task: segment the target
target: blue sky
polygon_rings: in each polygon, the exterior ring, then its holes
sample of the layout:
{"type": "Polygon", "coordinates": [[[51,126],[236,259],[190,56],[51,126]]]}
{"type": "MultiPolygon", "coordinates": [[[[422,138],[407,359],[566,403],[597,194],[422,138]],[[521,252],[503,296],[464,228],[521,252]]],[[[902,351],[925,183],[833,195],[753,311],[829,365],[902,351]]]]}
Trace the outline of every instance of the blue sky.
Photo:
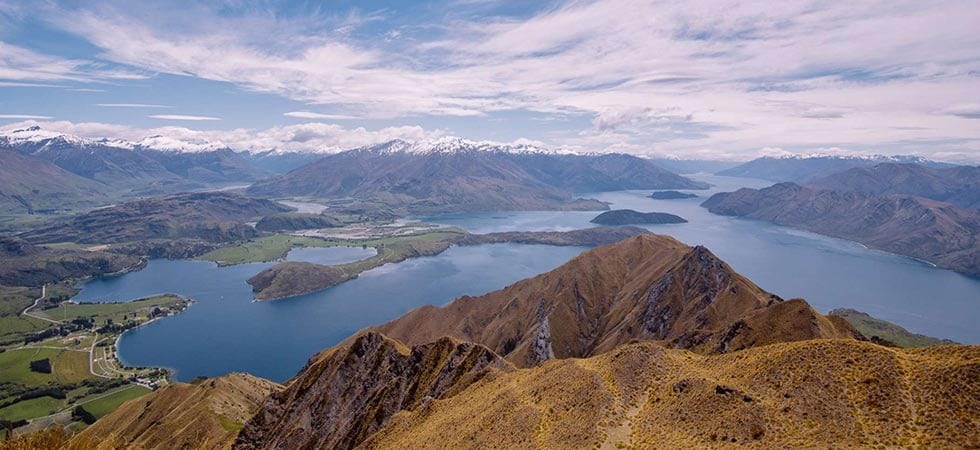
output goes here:
{"type": "Polygon", "coordinates": [[[183,141],[220,141],[239,149],[336,150],[395,138],[421,139],[452,135],[481,140],[526,141],[549,147],[588,151],[617,151],[656,156],[738,159],[790,153],[913,154],[954,161],[980,161],[980,6],[974,1],[806,1],[771,4],[717,0],[689,3],[623,0],[542,2],[480,0],[404,1],[216,1],[210,2],[20,1],[0,0],[0,128],[9,129],[31,124],[88,137],[135,139],[159,134],[183,141]]]}

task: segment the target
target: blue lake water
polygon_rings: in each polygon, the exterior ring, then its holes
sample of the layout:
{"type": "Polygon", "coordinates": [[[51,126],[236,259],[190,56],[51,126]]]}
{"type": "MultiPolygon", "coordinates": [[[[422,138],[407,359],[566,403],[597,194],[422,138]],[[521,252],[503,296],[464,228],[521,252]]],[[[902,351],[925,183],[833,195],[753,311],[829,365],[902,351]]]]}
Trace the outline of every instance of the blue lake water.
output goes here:
{"type": "MultiPolygon", "coordinates": [[[[359,278],[319,293],[274,302],[252,302],[252,293],[245,280],[272,263],[219,267],[209,262],[153,260],[139,272],[87,282],[74,301],[127,300],[170,291],[198,301],[185,312],[123,335],[119,354],[127,364],[165,366],[174,369],[179,380],[188,380],[198,375],[215,376],[234,371],[245,371],[280,382],[294,375],[313,354],[336,343],[365,326],[382,323],[424,304],[444,304],[459,296],[481,294],[553,268],[581,252],[585,248],[506,244],[453,248],[437,256],[413,259],[363,273],[359,278]]],[[[900,324],[913,331],[967,343],[980,343],[980,280],[933,267],[917,260],[868,249],[858,244],[755,221],[712,215],[698,205],[711,193],[770,184],[757,180],[697,175],[716,186],[709,191],[695,191],[701,198],[674,200],[647,199],[648,191],[609,192],[587,195],[613,203],[613,207],[674,213],[690,220],[685,224],[647,226],[654,232],[671,235],[691,245],[704,245],[762,287],[785,298],[804,297],[822,313],[838,307],[851,307],[900,324]]],[[[437,223],[459,226],[476,233],[517,230],[567,230],[588,227],[596,212],[500,212],[445,215],[421,219],[437,223]]],[[[287,259],[335,264],[371,256],[372,248],[293,249],[287,259]]]]}
{"type": "MultiPolygon", "coordinates": [[[[471,247],[454,247],[439,255],[384,266],[364,273],[356,279],[327,290],[289,299],[267,302],[253,302],[251,288],[244,281],[273,263],[259,263],[222,267],[203,261],[151,260],[143,270],[116,277],[97,279],[87,283],[73,301],[122,301],[167,292],[176,293],[193,299],[197,302],[181,314],[161,320],[125,334],[120,341],[119,356],[129,365],[164,366],[175,370],[178,380],[187,381],[199,375],[214,376],[237,371],[243,371],[277,381],[284,381],[294,375],[313,354],[342,340],[361,328],[391,320],[423,304],[444,304],[461,295],[485,293],[558,266],[582,251],[583,247],[555,247],[535,245],[494,244],[471,247]]],[[[352,255],[349,249],[337,248],[298,252],[299,256],[312,256],[319,262],[325,262],[331,250],[338,253],[331,263],[338,263],[360,258],[365,254],[352,255]]]]}

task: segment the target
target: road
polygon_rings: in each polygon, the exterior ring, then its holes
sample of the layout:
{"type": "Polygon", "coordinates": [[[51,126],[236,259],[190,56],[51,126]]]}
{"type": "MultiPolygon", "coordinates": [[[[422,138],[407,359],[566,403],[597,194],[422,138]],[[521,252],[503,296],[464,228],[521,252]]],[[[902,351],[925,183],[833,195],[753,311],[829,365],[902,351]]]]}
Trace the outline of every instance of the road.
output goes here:
{"type": "Polygon", "coordinates": [[[46,295],[46,285],[42,285],[42,291],[41,296],[35,300],[33,304],[24,309],[21,314],[24,315],[41,320],[56,324],[60,324],[62,322],[37,315],[31,313],[30,310],[36,308],[41,301],[45,299],[46,295]]]}

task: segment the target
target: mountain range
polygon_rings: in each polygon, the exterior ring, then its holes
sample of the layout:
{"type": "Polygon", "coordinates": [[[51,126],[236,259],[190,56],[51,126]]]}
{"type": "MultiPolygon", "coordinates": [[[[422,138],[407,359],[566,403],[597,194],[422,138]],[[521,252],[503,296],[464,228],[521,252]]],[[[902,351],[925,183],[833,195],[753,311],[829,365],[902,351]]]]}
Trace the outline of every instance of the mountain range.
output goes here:
{"type": "Polygon", "coordinates": [[[961,208],[951,204],[909,195],[875,195],[858,192],[846,192],[802,186],[792,183],[780,183],[764,189],[744,188],[734,192],[716,194],[701,204],[713,213],[756,219],[859,242],[874,248],[926,260],[939,266],[974,275],[980,275],[980,211],[961,208]]]}
{"type": "Polygon", "coordinates": [[[136,142],[105,139],[94,140],[46,130],[34,126],[0,134],[0,159],[5,167],[0,168],[4,181],[0,187],[0,204],[11,207],[4,211],[29,213],[63,209],[77,209],[127,197],[158,195],[252,181],[289,170],[316,159],[316,154],[290,154],[271,151],[253,154],[240,152],[218,145],[209,145],[190,151],[158,136],[152,136],[136,142]]]}
{"type": "Polygon", "coordinates": [[[818,188],[861,193],[873,195],[887,195],[896,194],[911,195],[950,203],[963,208],[980,209],[980,166],[956,166],[944,168],[936,168],[915,164],[882,163],[874,166],[854,168],[810,181],[806,185],[818,188]]]}
{"type": "Polygon", "coordinates": [[[526,145],[500,145],[449,138],[432,142],[410,143],[398,140],[326,156],[315,162],[280,176],[258,182],[248,189],[249,194],[265,196],[305,196],[327,198],[348,197],[404,207],[411,213],[454,211],[565,209],[600,210],[606,206],[596,201],[576,199],[574,194],[609,190],[674,188],[683,189],[703,189],[709,186],[664,170],[643,159],[622,154],[586,155],[561,154],[526,145]]]}
{"type": "Polygon", "coordinates": [[[833,156],[821,155],[803,156],[796,155],[781,157],[763,157],[717,172],[717,175],[763,179],[776,182],[791,182],[802,183],[843,171],[854,168],[874,166],[883,163],[917,164],[934,168],[945,168],[953,165],[933,161],[915,156],[904,156],[900,155],[890,156],[883,155],[865,156],[833,156]]]}
{"type": "Polygon", "coordinates": [[[21,234],[22,238],[35,243],[69,242],[102,244],[164,239],[190,238],[213,242],[246,239],[256,236],[258,231],[245,223],[266,216],[292,211],[290,207],[268,200],[252,198],[226,192],[198,192],[143,199],[97,209],[58,220],[47,226],[37,227],[21,234]]]}
{"type": "Polygon", "coordinates": [[[238,375],[194,383],[199,387],[170,386],[126,404],[75,439],[124,447],[163,441],[216,448],[231,444],[236,449],[355,448],[581,448],[750,446],[754,448],[851,446],[964,447],[977,440],[972,414],[980,407],[980,389],[976,382],[980,346],[950,346],[911,350],[890,348],[868,342],[842,318],[819,315],[804,300],[783,300],[757,287],[703,247],[690,247],[666,236],[641,235],[586,252],[556,269],[479,297],[463,297],[443,307],[425,306],[382,326],[372,327],[315,356],[282,390],[269,384],[267,398],[258,402],[233,394],[246,382],[238,375]],[[222,412],[220,405],[252,413],[248,419],[222,412]],[[226,428],[210,426],[225,417],[226,428]]]}

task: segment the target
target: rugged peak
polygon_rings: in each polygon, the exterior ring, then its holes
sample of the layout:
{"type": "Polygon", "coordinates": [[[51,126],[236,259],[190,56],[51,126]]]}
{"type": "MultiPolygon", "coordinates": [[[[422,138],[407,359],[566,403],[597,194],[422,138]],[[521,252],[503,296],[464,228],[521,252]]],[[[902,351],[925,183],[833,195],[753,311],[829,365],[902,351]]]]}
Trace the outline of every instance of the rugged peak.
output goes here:
{"type": "Polygon", "coordinates": [[[365,332],[315,357],[291,382],[285,391],[269,397],[258,414],[243,428],[234,447],[242,449],[273,448],[353,448],[385,425],[395,413],[425,408],[431,400],[451,397],[469,385],[496,371],[513,368],[485,346],[444,338],[411,348],[378,332],[365,332]]]}
{"type": "MultiPolygon", "coordinates": [[[[845,324],[835,322],[823,327],[803,327],[785,332],[777,326],[782,319],[778,314],[761,314],[782,301],[737,273],[704,246],[690,247],[668,236],[643,234],[588,251],[552,271],[476,298],[463,297],[444,307],[422,307],[375,329],[406,343],[422,343],[446,335],[483,344],[520,367],[534,366],[547,359],[585,357],[605,352],[635,339],[660,341],[667,345],[707,353],[728,351],[766,343],[826,337],[853,337],[856,333],[845,324]],[[736,326],[740,321],[752,326],[736,326]],[[729,344],[719,345],[724,338],[729,344]]],[[[807,306],[807,311],[793,312],[817,321],[822,317],[807,306]]]]}

